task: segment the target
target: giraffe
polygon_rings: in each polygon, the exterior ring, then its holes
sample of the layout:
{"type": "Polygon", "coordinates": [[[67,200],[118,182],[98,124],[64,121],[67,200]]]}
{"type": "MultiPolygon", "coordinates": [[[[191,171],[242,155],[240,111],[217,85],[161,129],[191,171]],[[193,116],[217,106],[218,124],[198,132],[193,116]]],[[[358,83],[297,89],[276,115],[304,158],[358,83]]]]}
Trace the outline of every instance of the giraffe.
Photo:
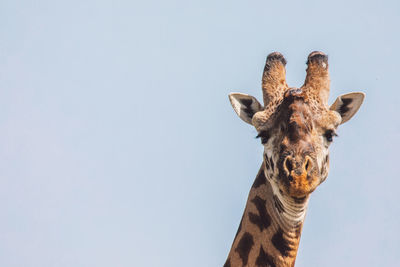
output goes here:
{"type": "Polygon", "coordinates": [[[286,60],[281,53],[275,52],[268,55],[262,78],[263,106],[252,96],[239,93],[230,93],[229,98],[234,110],[243,121],[254,126],[264,148],[262,164],[251,188],[242,218],[224,267],[251,266],[294,266],[310,195],[327,177],[329,170],[329,146],[336,135],[337,127],[351,119],[363,102],[365,93],[355,92],[339,96],[331,106],[328,105],[330,82],[328,67],[328,56],[316,50],[308,56],[305,82],[301,88],[289,88],[286,82],[286,60]]]}

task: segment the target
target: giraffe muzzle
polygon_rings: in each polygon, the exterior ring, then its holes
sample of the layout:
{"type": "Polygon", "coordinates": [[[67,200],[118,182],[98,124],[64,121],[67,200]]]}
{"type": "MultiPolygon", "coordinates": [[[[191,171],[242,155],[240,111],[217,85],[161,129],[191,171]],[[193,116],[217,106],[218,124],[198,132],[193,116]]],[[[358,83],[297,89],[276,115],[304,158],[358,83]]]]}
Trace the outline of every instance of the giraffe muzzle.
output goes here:
{"type": "Polygon", "coordinates": [[[313,171],[314,167],[313,159],[309,156],[301,157],[299,156],[295,157],[291,156],[287,156],[283,162],[282,167],[284,174],[282,178],[284,179],[288,187],[288,191],[293,195],[298,196],[302,196],[306,194],[311,193],[315,188],[317,183],[314,181],[317,181],[313,171]]]}

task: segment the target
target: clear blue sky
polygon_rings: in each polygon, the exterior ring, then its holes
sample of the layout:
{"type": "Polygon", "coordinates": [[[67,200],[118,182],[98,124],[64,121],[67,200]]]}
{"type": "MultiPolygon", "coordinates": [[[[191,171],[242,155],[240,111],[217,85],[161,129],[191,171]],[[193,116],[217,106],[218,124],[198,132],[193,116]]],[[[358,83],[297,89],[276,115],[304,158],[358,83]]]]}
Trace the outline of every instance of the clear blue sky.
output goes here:
{"type": "Polygon", "coordinates": [[[242,122],[232,110],[227,96],[230,91],[240,91],[261,98],[260,82],[266,55],[273,51],[281,51],[287,58],[287,79],[290,86],[301,86],[304,80],[306,56],[313,50],[323,51],[330,56],[331,88],[330,103],[340,94],[361,90],[368,95],[358,114],[339,129],[339,136],[331,147],[331,171],[327,180],[312,196],[299,250],[297,266],[399,266],[400,212],[399,198],[400,178],[398,167],[400,131],[399,109],[400,1],[209,1],[93,1],[4,1],[0,4],[0,266],[10,267],[165,266],[221,266],[225,260],[241,217],[249,189],[262,160],[262,149],[254,129],[242,122]]]}

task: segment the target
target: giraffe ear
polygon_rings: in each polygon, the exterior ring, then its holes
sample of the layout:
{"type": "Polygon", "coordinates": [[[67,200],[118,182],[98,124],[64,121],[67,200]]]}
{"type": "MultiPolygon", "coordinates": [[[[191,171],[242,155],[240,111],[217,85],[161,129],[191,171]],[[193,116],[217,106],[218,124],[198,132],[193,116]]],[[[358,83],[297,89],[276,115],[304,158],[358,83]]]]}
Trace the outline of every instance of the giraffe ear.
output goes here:
{"type": "Polygon", "coordinates": [[[247,123],[252,124],[252,118],[255,113],[264,109],[260,103],[259,103],[255,97],[246,94],[238,93],[232,93],[230,94],[229,95],[229,99],[234,110],[241,119],[247,123]]]}
{"type": "Polygon", "coordinates": [[[354,93],[350,93],[339,96],[329,109],[337,112],[341,115],[342,119],[341,124],[345,123],[353,117],[360,107],[364,99],[365,95],[364,93],[360,92],[352,92],[354,93]]]}

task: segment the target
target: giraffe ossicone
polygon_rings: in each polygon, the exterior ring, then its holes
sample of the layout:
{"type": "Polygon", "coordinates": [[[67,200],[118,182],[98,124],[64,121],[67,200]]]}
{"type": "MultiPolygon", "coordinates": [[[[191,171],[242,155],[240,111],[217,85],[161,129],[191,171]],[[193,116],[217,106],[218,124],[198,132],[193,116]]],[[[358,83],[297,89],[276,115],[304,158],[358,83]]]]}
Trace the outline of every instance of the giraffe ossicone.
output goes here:
{"type": "Polygon", "coordinates": [[[294,266],[306,211],[310,194],[327,178],[329,171],[329,146],[336,135],[336,130],[339,125],[351,119],[364,101],[365,93],[355,92],[339,96],[331,106],[328,105],[330,85],[328,58],[324,53],[316,51],[308,55],[306,79],[303,86],[299,88],[289,88],[286,82],[286,59],[278,52],[271,53],[267,58],[262,78],[263,105],[253,96],[240,93],[230,93],[229,98],[234,110],[243,121],[254,126],[264,147],[263,162],[251,189],[243,216],[224,267],[245,266],[294,266]]]}

